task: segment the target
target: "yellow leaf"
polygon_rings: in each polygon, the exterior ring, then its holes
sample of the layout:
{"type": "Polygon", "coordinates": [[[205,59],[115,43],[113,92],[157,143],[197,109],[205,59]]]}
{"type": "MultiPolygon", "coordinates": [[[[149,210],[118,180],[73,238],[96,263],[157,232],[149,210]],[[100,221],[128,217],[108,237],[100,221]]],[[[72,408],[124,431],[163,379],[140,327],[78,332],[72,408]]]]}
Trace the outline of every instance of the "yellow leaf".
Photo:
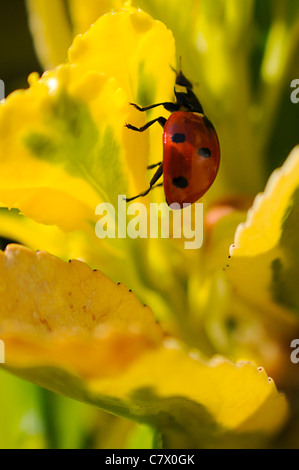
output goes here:
{"type": "Polygon", "coordinates": [[[298,249],[298,201],[299,179],[299,147],[296,147],[291,153],[283,166],[272,174],[264,192],[257,196],[252,207],[249,211],[246,222],[240,225],[236,231],[235,240],[230,251],[231,258],[226,272],[228,277],[237,293],[250,304],[259,308],[269,315],[277,314],[283,319],[294,324],[289,312],[298,313],[299,303],[297,283],[299,254],[298,249]]]}
{"type": "Polygon", "coordinates": [[[115,284],[99,272],[94,272],[82,262],[76,261],[66,263],[44,252],[36,253],[19,245],[10,245],[0,256],[0,287],[2,300],[0,306],[0,336],[6,344],[6,368],[45,387],[83,401],[95,404],[114,413],[148,423],[161,430],[169,446],[174,446],[177,438],[185,436],[184,446],[214,445],[218,442],[239,442],[242,436],[250,436],[249,443],[254,442],[255,433],[268,436],[280,429],[287,416],[287,403],[263,370],[250,363],[234,364],[221,358],[205,361],[172,339],[164,340],[164,335],[149,308],[142,306],[133,293],[123,286],[115,284]]]}
{"type": "MultiPolygon", "coordinates": [[[[67,0],[68,6],[70,13],[74,30],[76,34],[84,32],[89,26],[95,22],[98,17],[105,14],[110,12],[112,10],[117,10],[121,9],[125,2],[123,0],[85,0],[84,3],[80,0],[67,0]]],[[[131,2],[126,2],[128,4],[131,2]]]]}
{"type": "Polygon", "coordinates": [[[5,343],[7,361],[12,364],[16,362],[24,366],[29,363],[42,364],[56,362],[67,367],[72,367],[85,376],[94,375],[99,376],[119,372],[142,351],[161,341],[162,333],[149,309],[141,304],[134,295],[123,286],[115,284],[99,272],[93,271],[82,262],[74,260],[68,264],[44,252],[34,252],[19,245],[9,245],[5,253],[1,252],[0,277],[0,289],[2,300],[0,310],[1,325],[0,334],[5,343]]]}
{"type": "Polygon", "coordinates": [[[81,229],[92,232],[96,221],[95,209],[101,201],[116,203],[119,194],[137,194],[147,186],[146,173],[148,154],[148,140],[146,135],[138,135],[124,127],[126,122],[132,122],[137,125],[144,123],[146,117],[128,104],[142,97],[152,102],[162,99],[168,99],[173,90],[174,74],[169,65],[174,63],[174,42],[171,32],[162,24],[140,10],[128,7],[117,13],[103,16],[83,35],[76,37],[69,53],[69,62],[44,74],[40,79],[34,74],[29,77],[30,89],[13,93],[0,106],[0,206],[18,209],[25,215],[41,223],[57,225],[66,231],[81,229]]]}
{"type": "Polygon", "coordinates": [[[63,0],[53,0],[49,2],[46,0],[26,0],[26,4],[28,13],[30,27],[36,49],[37,54],[42,65],[47,69],[57,65],[65,60],[67,55],[67,50],[71,43],[72,37],[71,28],[68,21],[66,9],[63,0]]]}

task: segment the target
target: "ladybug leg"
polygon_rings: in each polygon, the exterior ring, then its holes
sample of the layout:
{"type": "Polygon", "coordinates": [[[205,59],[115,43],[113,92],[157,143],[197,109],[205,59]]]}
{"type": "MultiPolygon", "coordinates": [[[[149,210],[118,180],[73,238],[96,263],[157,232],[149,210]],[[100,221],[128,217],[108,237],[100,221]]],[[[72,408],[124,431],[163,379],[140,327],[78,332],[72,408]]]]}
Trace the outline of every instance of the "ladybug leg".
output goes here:
{"type": "Polygon", "coordinates": [[[150,165],[147,167],[148,170],[153,169],[160,165],[161,165],[162,162],[158,162],[158,163],[150,165]]]}
{"type": "Polygon", "coordinates": [[[126,124],[125,127],[127,127],[127,128],[138,132],[142,132],[149,128],[150,126],[156,122],[160,122],[159,123],[163,128],[167,120],[163,117],[159,117],[155,119],[150,121],[143,126],[139,128],[134,126],[130,124],[126,124]]]}
{"type": "Polygon", "coordinates": [[[147,190],[140,194],[136,196],[129,198],[125,198],[126,202],[129,202],[139,197],[143,197],[147,195],[151,190],[157,187],[159,187],[163,185],[163,183],[155,184],[160,178],[162,176],[163,172],[163,165],[162,162],[156,172],[152,178],[150,182],[150,186],[147,190]]]}
{"type": "Polygon", "coordinates": [[[141,107],[138,105],[134,103],[130,103],[130,105],[134,106],[136,109],[142,112],[152,109],[159,106],[163,106],[166,110],[171,112],[178,111],[179,109],[179,107],[177,103],[169,102],[162,102],[164,103],[159,103],[151,105],[145,107],[141,107]]]}
{"type": "Polygon", "coordinates": [[[163,173],[163,164],[162,162],[152,178],[150,182],[150,188],[159,180],[163,173]]]}
{"type": "Polygon", "coordinates": [[[147,195],[152,189],[163,186],[163,183],[160,183],[154,186],[151,186],[144,192],[134,197],[129,198],[125,198],[126,203],[127,202],[130,202],[140,197],[143,197],[147,195]]]}

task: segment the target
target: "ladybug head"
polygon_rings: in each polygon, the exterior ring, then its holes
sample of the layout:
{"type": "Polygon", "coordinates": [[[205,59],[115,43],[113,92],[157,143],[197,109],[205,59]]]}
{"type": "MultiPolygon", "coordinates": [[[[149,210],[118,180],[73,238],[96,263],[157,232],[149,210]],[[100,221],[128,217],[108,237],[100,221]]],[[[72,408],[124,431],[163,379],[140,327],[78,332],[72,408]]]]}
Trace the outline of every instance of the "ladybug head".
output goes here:
{"type": "Polygon", "coordinates": [[[176,80],[175,84],[180,86],[185,87],[188,89],[192,89],[193,87],[192,83],[183,75],[182,71],[178,71],[180,72],[176,72],[176,80]]]}
{"type": "Polygon", "coordinates": [[[195,112],[199,113],[204,114],[204,112],[201,104],[196,96],[193,91],[193,86],[191,82],[186,78],[181,70],[179,72],[172,68],[172,69],[176,74],[175,88],[174,91],[179,109],[184,111],[195,112]]]}

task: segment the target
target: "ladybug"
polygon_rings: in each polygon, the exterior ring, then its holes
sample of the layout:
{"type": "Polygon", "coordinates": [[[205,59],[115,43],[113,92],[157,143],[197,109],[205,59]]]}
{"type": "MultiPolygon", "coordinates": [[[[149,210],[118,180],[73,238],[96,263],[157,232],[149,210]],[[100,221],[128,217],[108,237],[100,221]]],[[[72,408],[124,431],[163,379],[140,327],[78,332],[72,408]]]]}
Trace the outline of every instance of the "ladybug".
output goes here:
{"type": "Polygon", "coordinates": [[[174,92],[176,101],[159,103],[143,107],[130,103],[135,108],[142,112],[161,106],[171,113],[168,119],[161,116],[138,128],[130,124],[126,124],[126,128],[139,132],[144,131],[157,122],[163,127],[163,162],[148,166],[148,170],[158,167],[150,182],[150,187],[144,192],[134,197],[126,198],[127,202],[146,195],[155,187],[164,185],[165,198],[168,205],[177,203],[181,209],[184,204],[192,204],[205,194],[215,179],[218,171],[220,159],[220,148],[218,138],[214,126],[204,113],[203,108],[192,90],[192,84],[181,72],[176,72],[176,78],[174,92]],[[163,183],[156,183],[163,175],[163,183]]]}

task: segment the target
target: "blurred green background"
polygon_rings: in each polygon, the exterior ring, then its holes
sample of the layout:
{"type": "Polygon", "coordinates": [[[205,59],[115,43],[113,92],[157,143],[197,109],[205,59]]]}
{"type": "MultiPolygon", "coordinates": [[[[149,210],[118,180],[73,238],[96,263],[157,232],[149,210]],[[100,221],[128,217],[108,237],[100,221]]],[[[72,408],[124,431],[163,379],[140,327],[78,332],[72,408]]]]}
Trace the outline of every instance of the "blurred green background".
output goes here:
{"type": "Polygon", "coordinates": [[[13,0],[9,1],[1,0],[0,31],[0,77],[5,83],[6,91],[6,95],[19,88],[28,88],[27,79],[28,75],[33,71],[38,71],[40,74],[42,71],[35,53],[27,21],[27,15],[24,0],[13,0]]]}

